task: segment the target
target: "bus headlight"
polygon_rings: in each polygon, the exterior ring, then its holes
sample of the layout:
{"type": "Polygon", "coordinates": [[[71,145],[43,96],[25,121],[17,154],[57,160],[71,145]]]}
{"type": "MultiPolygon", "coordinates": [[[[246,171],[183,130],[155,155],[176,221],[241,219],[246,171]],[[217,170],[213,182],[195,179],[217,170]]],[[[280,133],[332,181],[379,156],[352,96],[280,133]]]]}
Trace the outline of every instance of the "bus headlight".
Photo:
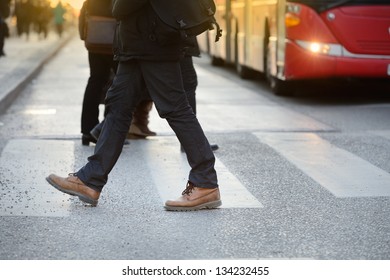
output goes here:
{"type": "Polygon", "coordinates": [[[325,44],[315,43],[310,43],[309,46],[309,50],[314,53],[317,53],[328,54],[328,53],[330,49],[329,45],[325,44]]]}
{"type": "Polygon", "coordinates": [[[334,56],[342,56],[342,46],[337,44],[331,44],[315,42],[304,41],[300,40],[296,40],[296,42],[300,47],[304,48],[304,49],[316,54],[320,54],[334,56]]]}

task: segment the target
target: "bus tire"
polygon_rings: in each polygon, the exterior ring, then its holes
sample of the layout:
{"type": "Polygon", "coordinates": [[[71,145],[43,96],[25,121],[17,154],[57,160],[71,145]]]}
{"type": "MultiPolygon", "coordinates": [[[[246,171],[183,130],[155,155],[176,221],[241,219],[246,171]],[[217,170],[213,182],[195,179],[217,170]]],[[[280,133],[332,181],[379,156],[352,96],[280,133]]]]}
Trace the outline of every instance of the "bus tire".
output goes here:
{"type": "Polygon", "coordinates": [[[223,59],[215,57],[216,56],[212,56],[211,59],[211,64],[214,66],[223,66],[224,64],[224,63],[223,59]]]}
{"type": "Polygon", "coordinates": [[[268,79],[270,87],[274,94],[278,96],[283,96],[285,97],[294,95],[295,88],[292,82],[283,81],[272,76],[268,79]]]}
{"type": "MultiPolygon", "coordinates": [[[[288,82],[281,80],[271,74],[271,64],[272,64],[270,52],[271,53],[269,42],[265,48],[267,49],[266,50],[264,60],[265,76],[272,91],[275,95],[282,96],[293,96],[294,94],[294,88],[292,84],[292,82],[288,82]]],[[[270,41],[268,39],[267,42],[268,42],[270,41]]]]}
{"type": "Polygon", "coordinates": [[[251,69],[238,63],[236,65],[236,71],[241,78],[244,79],[253,79],[254,77],[254,71],[251,69]]]}

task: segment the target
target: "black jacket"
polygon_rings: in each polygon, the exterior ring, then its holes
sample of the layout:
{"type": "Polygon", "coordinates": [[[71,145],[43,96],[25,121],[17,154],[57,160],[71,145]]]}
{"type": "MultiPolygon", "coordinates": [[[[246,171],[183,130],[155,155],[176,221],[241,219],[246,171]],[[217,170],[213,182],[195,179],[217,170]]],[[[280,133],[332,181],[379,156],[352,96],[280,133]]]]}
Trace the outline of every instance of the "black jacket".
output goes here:
{"type": "Polygon", "coordinates": [[[177,60],[181,58],[184,52],[183,45],[179,32],[162,23],[152,8],[148,0],[114,0],[112,12],[114,16],[119,22],[114,42],[114,54],[116,60],[123,61],[134,59],[168,61],[177,60]]]}
{"type": "Polygon", "coordinates": [[[185,56],[189,56],[200,57],[201,54],[200,51],[198,43],[196,37],[190,37],[184,41],[185,47],[185,56]]]}

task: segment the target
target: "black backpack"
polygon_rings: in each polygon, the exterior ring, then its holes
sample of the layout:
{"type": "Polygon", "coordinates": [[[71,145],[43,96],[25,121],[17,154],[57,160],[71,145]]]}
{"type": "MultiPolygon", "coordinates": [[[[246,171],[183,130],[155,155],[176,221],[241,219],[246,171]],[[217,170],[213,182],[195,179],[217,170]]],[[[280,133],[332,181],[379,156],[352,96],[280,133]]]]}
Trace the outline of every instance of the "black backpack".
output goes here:
{"type": "Polygon", "coordinates": [[[222,35],[222,31],[219,26],[214,16],[217,9],[213,0],[149,0],[155,12],[164,23],[180,32],[183,38],[194,37],[208,30],[216,29],[216,33],[215,42],[217,42],[222,35]]]}

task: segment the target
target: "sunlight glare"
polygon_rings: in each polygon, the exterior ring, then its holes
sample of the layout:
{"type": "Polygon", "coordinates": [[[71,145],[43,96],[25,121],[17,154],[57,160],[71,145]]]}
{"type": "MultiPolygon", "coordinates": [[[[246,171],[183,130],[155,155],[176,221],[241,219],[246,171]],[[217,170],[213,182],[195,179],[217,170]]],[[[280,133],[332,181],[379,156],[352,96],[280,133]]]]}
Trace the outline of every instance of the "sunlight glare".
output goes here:
{"type": "MultiPolygon", "coordinates": [[[[61,0],[63,4],[67,3],[71,5],[73,7],[78,10],[81,9],[82,5],[84,1],[85,0],[61,0]]],[[[58,0],[51,0],[52,6],[58,5],[56,4],[60,1],[58,0]]]]}

